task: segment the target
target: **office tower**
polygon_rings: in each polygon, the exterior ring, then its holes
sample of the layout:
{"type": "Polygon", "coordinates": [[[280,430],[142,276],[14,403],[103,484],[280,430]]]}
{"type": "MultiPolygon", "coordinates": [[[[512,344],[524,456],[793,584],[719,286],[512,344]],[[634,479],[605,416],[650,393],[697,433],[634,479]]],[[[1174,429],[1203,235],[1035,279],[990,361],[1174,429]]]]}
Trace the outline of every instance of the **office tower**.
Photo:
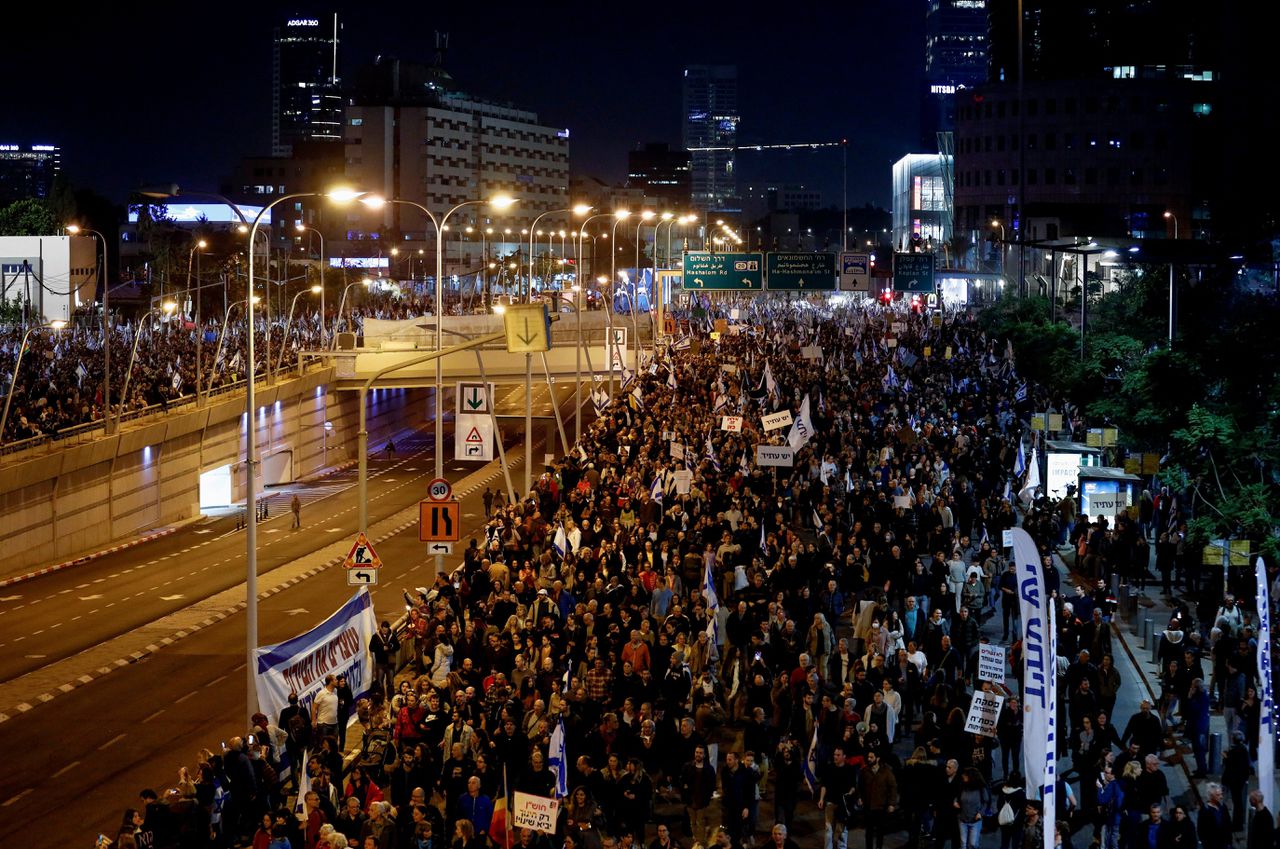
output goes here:
{"type": "Polygon", "coordinates": [[[926,150],[933,150],[938,143],[937,133],[954,131],[957,93],[986,82],[988,61],[988,25],[986,0],[926,0],[925,85],[925,99],[922,111],[922,141],[926,150]]]}
{"type": "Polygon", "coordinates": [[[0,205],[27,198],[47,198],[52,191],[55,179],[61,173],[61,154],[59,146],[44,144],[0,144],[0,205]]]}
{"type": "Polygon", "coordinates": [[[291,16],[275,29],[273,43],[273,66],[272,154],[276,156],[290,156],[294,144],[312,141],[340,143],[342,139],[343,115],[338,56],[340,25],[336,13],[329,17],[291,16]]]}
{"type": "Polygon", "coordinates": [[[694,65],[685,67],[683,81],[683,140],[685,148],[690,151],[692,200],[695,207],[706,210],[737,211],[740,206],[737,189],[736,160],[737,135],[740,116],[738,109],[738,83],[736,66],[716,65],[694,65]]]}

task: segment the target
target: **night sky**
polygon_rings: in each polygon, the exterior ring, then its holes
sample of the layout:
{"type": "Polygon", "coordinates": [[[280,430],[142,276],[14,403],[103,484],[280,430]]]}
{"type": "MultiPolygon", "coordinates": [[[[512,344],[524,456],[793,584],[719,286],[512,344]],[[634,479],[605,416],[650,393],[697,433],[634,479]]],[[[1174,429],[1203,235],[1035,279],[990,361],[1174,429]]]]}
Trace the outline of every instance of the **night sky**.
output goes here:
{"type": "MultiPolygon", "coordinates": [[[[428,62],[434,54],[434,30],[451,33],[446,67],[467,92],[536,110],[544,123],[570,128],[572,172],[617,181],[625,178],[626,151],[639,141],[680,142],[680,71],[689,62],[739,65],[740,144],[849,139],[849,203],[889,205],[891,162],[918,147],[919,92],[923,73],[923,0],[856,0],[791,7],[775,4],[776,15],[762,15],[750,4],[670,4],[664,18],[658,4],[565,3],[557,4],[456,3],[439,6],[382,3],[165,5],[141,3],[58,14],[53,29],[36,38],[10,37],[0,55],[1,142],[59,143],[70,180],[122,202],[128,190],[144,182],[176,182],[189,190],[214,189],[240,156],[270,152],[271,27],[283,15],[322,17],[337,10],[343,23],[344,76],[379,53],[428,62]]],[[[829,203],[840,202],[840,154],[833,151],[815,154],[743,154],[741,175],[820,184],[829,203]]]]}

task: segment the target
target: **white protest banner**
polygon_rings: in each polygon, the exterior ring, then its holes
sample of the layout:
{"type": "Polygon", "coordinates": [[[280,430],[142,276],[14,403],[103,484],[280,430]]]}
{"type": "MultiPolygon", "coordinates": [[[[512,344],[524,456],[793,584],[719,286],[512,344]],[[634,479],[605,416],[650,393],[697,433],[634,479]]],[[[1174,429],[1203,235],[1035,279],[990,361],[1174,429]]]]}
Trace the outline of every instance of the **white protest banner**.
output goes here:
{"type": "Polygon", "coordinates": [[[690,491],[693,473],[687,469],[683,469],[675,471],[673,475],[675,481],[677,494],[680,495],[688,495],[690,491]]]}
{"type": "Polygon", "coordinates": [[[1004,549],[1012,548],[1013,544],[1013,537],[1011,529],[1004,529],[1002,532],[1002,539],[1001,544],[1004,549]]]}
{"type": "Polygon", "coordinates": [[[910,509],[911,507],[911,496],[907,495],[895,495],[893,501],[895,508],[910,509]]]}
{"type": "Polygon", "coordinates": [[[784,410],[779,412],[763,416],[761,420],[763,428],[766,432],[779,429],[790,426],[793,422],[793,417],[790,410],[784,410]]]}
{"type": "MultiPolygon", "coordinates": [[[[1046,838],[1042,849],[1054,849],[1054,825],[1056,806],[1056,726],[1057,712],[1056,635],[1051,600],[1046,591],[1040,554],[1034,541],[1024,529],[1014,527],[1011,531],[1018,586],[1023,644],[1024,737],[1023,760],[1027,799],[1040,799],[1043,805],[1046,838]]],[[[1029,845],[1023,849],[1038,849],[1029,845]]]]}
{"type": "Polygon", "coordinates": [[[675,437],[674,431],[664,430],[661,437],[663,441],[672,441],[675,437]]]}
{"type": "Polygon", "coordinates": [[[1002,646],[985,644],[980,644],[979,665],[979,681],[990,681],[997,684],[1003,684],[1005,679],[1006,653],[1002,646]]]}
{"type": "Polygon", "coordinates": [[[670,444],[670,455],[673,459],[683,461],[685,458],[685,447],[678,442],[672,441],[670,444]]]}
{"type": "Polygon", "coordinates": [[[282,643],[255,648],[256,686],[260,712],[275,718],[289,703],[289,693],[296,693],[301,707],[309,714],[312,701],[322,688],[328,675],[344,675],[356,699],[365,695],[372,684],[372,662],[368,647],[377,628],[372,599],[366,587],[361,587],[351,599],[327,619],[311,630],[282,643]]]}
{"type": "Polygon", "coordinates": [[[787,446],[756,445],[756,465],[763,467],[792,467],[794,463],[794,449],[787,446]]]}
{"type": "Polygon", "coordinates": [[[738,374],[738,366],[734,364],[722,364],[721,367],[722,372],[734,375],[738,374]]]}
{"type": "Polygon", "coordinates": [[[720,430],[730,432],[741,432],[743,425],[743,416],[723,416],[721,420],[720,430]]]}
{"type": "Polygon", "coordinates": [[[801,356],[806,359],[823,359],[823,349],[819,346],[806,346],[801,349],[801,356]]]}
{"type": "Polygon", "coordinates": [[[991,692],[978,691],[974,695],[966,721],[965,732],[991,737],[995,737],[998,719],[1004,696],[991,692]]]}
{"type": "Polygon", "coordinates": [[[518,791],[514,791],[511,825],[513,829],[525,828],[550,834],[555,834],[559,807],[559,801],[554,798],[538,796],[518,791]]]}

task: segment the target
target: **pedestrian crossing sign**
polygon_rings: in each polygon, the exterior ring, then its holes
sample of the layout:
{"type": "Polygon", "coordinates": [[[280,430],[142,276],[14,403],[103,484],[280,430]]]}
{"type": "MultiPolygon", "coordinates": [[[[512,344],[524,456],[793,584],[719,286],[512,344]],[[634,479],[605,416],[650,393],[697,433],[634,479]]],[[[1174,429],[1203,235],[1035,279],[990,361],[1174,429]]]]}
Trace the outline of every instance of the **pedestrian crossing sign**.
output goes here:
{"type": "Polygon", "coordinates": [[[343,564],[344,569],[378,569],[382,567],[382,562],[376,553],[365,533],[361,532],[357,537],[343,564]]]}

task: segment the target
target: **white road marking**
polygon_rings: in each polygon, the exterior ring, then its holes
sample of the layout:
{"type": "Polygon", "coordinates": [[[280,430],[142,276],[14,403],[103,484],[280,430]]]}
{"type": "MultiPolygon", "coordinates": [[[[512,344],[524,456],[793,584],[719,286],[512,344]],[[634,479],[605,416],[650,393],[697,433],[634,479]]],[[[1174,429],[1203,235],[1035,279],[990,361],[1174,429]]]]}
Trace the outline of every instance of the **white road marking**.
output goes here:
{"type": "Polygon", "coordinates": [[[211,687],[227,679],[227,675],[223,675],[210,681],[205,685],[206,688],[211,687]]]}
{"type": "Polygon", "coordinates": [[[58,778],[70,771],[80,764],[80,761],[74,761],[56,772],[50,778],[58,778]]]}
{"type": "Polygon", "coordinates": [[[97,748],[99,751],[104,750],[109,747],[122,740],[126,737],[126,733],[121,733],[106,742],[97,748]]]}
{"type": "Polygon", "coordinates": [[[79,597],[79,600],[84,601],[90,601],[102,598],[104,596],[101,594],[94,594],[89,596],[83,597],[79,597]]]}
{"type": "Polygon", "coordinates": [[[8,807],[11,805],[16,803],[29,794],[33,792],[33,788],[28,788],[1,804],[0,807],[8,807]]]}
{"type": "Polygon", "coordinates": [[[179,704],[188,699],[196,695],[196,691],[193,690],[187,694],[175,700],[174,704],[179,704]]]}
{"type": "Polygon", "coordinates": [[[173,594],[175,595],[160,596],[161,600],[171,601],[183,598],[185,596],[182,594],[173,594]]]}
{"type": "Polygon", "coordinates": [[[146,723],[156,718],[165,712],[166,709],[161,708],[142,720],[142,723],[146,723]]]}

